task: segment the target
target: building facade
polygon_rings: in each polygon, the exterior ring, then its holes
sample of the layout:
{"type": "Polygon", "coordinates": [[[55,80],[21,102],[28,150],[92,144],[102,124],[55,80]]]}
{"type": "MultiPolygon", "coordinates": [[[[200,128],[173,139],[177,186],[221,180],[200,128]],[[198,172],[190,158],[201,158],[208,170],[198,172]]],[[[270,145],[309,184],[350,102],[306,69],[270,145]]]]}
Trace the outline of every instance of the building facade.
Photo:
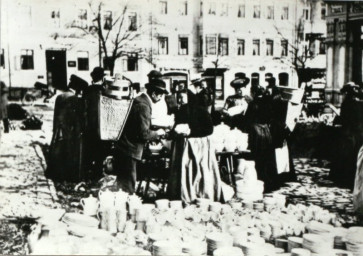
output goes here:
{"type": "Polygon", "coordinates": [[[326,91],[329,96],[329,101],[339,106],[342,101],[342,95],[340,94],[340,90],[346,82],[352,81],[358,84],[362,84],[362,72],[363,30],[363,3],[358,1],[326,1],[328,7],[327,24],[327,87],[326,91]]]}
{"type": "MultiPolygon", "coordinates": [[[[76,1],[36,0],[3,0],[1,8],[1,79],[13,87],[32,87],[37,80],[57,88],[64,88],[72,73],[90,81],[89,74],[93,67],[105,64],[103,51],[96,34],[89,33],[94,26],[95,16],[100,13],[104,35],[108,33],[105,27],[123,16],[127,31],[134,31],[139,34],[125,45],[125,54],[116,60],[114,72],[119,73],[134,82],[145,84],[147,79],[146,74],[152,69],[158,69],[165,75],[165,79],[170,87],[179,82],[187,83],[193,77],[203,75],[216,90],[217,98],[222,101],[234,91],[229,85],[236,72],[243,72],[251,79],[251,83],[265,85],[265,76],[274,76],[279,85],[298,87],[299,81],[294,63],[294,50],[309,46],[315,57],[307,60],[306,65],[324,67],[325,62],[324,41],[326,33],[324,5],[321,0],[275,0],[271,1],[253,0],[182,0],[178,1],[164,0],[139,0],[130,2],[125,10],[125,1],[102,0],[102,5],[91,5],[95,1],[83,0],[76,1]]],[[[109,48],[114,47],[110,39],[109,48]]]]}

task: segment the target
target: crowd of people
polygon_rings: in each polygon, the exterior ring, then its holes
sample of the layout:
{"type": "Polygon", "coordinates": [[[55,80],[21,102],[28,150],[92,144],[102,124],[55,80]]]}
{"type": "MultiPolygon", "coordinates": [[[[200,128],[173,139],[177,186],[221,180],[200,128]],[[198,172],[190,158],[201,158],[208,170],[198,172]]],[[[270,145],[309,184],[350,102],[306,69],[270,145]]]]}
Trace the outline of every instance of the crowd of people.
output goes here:
{"type": "Polygon", "coordinates": [[[97,66],[91,74],[93,84],[89,85],[75,76],[71,76],[68,91],[58,97],[55,104],[53,137],[50,149],[47,175],[52,179],[63,180],[99,179],[102,175],[102,162],[109,155],[113,155],[113,172],[117,176],[118,186],[123,190],[131,194],[135,193],[137,178],[137,167],[143,156],[145,144],[150,141],[163,139],[172,140],[170,172],[166,194],[172,199],[181,199],[186,202],[191,202],[198,198],[209,198],[219,202],[224,200],[223,187],[226,185],[222,181],[213,143],[210,138],[217,120],[224,122],[232,128],[237,128],[249,135],[249,148],[256,167],[258,178],[265,183],[265,191],[271,191],[280,187],[284,182],[296,179],[289,151],[289,136],[291,131],[286,125],[286,115],[289,102],[281,97],[273,77],[268,78],[268,87],[249,85],[250,80],[242,73],[238,73],[230,84],[235,90],[236,94],[228,97],[222,110],[212,112],[213,100],[213,92],[206,85],[206,81],[201,78],[193,79],[189,87],[184,84],[177,84],[168,92],[161,73],[155,70],[148,74],[148,82],[145,86],[146,91],[138,94],[132,101],[127,119],[120,137],[117,141],[109,142],[101,140],[98,133],[99,118],[99,98],[105,91],[105,71],[97,66]],[[165,115],[174,115],[174,122],[172,126],[152,129],[153,108],[154,104],[165,105],[165,115]],[[277,150],[284,152],[282,156],[285,165],[276,160],[277,150]]]}

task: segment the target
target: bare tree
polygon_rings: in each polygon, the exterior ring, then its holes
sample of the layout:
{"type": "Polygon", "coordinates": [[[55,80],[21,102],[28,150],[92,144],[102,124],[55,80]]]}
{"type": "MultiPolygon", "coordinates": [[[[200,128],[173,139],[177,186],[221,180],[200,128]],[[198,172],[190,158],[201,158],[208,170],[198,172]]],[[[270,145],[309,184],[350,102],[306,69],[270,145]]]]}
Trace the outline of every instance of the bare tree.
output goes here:
{"type": "Polygon", "coordinates": [[[302,82],[306,82],[306,78],[305,76],[308,62],[313,59],[317,56],[313,50],[312,52],[312,47],[316,40],[319,39],[320,34],[316,33],[317,34],[312,33],[308,34],[308,37],[304,39],[306,33],[305,28],[305,23],[310,21],[311,31],[313,31],[314,22],[316,10],[316,6],[318,1],[314,0],[304,0],[305,4],[309,7],[310,12],[310,16],[308,20],[305,20],[303,16],[299,17],[298,22],[294,25],[294,33],[293,40],[289,40],[281,29],[275,25],[274,27],[281,38],[287,45],[289,56],[282,57],[284,56],[273,58],[279,60],[283,63],[289,65],[296,71],[298,77],[299,87],[302,82]]]}
{"type": "Polygon", "coordinates": [[[116,61],[119,58],[123,56],[136,56],[137,59],[144,50],[135,42],[142,34],[142,29],[141,22],[138,22],[136,13],[129,13],[128,3],[124,4],[120,9],[122,11],[106,10],[104,2],[100,1],[90,1],[89,6],[92,16],[92,26],[87,26],[81,25],[76,22],[72,22],[69,27],[78,29],[83,31],[84,35],[91,35],[98,40],[99,46],[99,51],[100,65],[102,57],[104,58],[104,66],[110,70],[111,75],[113,75],[116,61]]]}

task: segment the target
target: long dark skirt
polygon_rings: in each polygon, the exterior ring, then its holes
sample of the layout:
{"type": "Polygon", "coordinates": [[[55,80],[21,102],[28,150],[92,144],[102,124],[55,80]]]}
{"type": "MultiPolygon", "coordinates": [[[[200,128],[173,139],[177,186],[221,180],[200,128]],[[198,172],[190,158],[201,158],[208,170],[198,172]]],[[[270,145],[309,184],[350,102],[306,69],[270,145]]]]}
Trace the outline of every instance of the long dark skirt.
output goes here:
{"type": "Polygon", "coordinates": [[[281,183],[279,180],[276,167],[275,149],[273,146],[272,139],[269,127],[267,124],[254,124],[249,134],[249,144],[251,151],[252,156],[255,162],[255,166],[257,173],[258,179],[264,182],[264,192],[270,192],[280,187],[281,183]]]}
{"type": "Polygon", "coordinates": [[[220,201],[222,197],[222,183],[214,150],[211,145],[210,137],[204,137],[200,138],[179,138],[173,142],[173,149],[170,175],[168,185],[168,194],[171,200],[182,200],[188,204],[198,198],[207,198],[216,201],[220,201]]]}

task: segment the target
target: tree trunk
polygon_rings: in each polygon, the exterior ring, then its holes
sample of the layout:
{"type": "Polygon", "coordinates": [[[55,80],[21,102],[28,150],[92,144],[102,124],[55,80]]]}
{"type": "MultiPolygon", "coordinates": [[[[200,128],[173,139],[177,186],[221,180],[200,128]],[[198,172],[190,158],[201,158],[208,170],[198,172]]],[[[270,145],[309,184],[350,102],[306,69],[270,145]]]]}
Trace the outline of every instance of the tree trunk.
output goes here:
{"type": "Polygon", "coordinates": [[[113,76],[114,74],[115,63],[115,59],[111,59],[109,65],[110,75],[113,76]]]}

